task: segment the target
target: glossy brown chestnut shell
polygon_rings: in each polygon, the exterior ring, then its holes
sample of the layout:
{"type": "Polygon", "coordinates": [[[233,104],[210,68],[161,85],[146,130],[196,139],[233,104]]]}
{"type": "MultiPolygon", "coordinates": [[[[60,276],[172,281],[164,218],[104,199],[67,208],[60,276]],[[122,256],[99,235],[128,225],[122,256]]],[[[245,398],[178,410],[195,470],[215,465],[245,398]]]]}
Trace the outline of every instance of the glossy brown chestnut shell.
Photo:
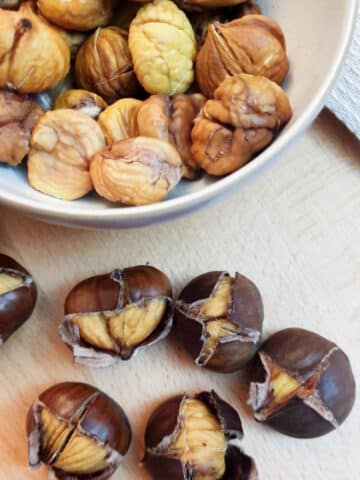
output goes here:
{"type": "Polygon", "coordinates": [[[21,265],[11,258],[3,254],[0,254],[0,345],[4,343],[31,315],[35,306],[37,297],[37,291],[36,286],[32,277],[21,265]]]}
{"type": "Polygon", "coordinates": [[[258,476],[255,462],[240,450],[238,443],[243,437],[243,432],[241,420],[236,410],[217,395],[215,391],[209,392],[205,391],[193,396],[186,394],[171,398],[160,405],[153,413],[147,423],[145,434],[145,454],[143,460],[144,466],[155,480],[191,480],[197,478],[204,478],[211,480],[257,480],[258,476]],[[185,462],[179,448],[179,441],[183,429],[187,429],[186,443],[193,444],[189,448],[195,456],[190,455],[185,462]],[[194,424],[190,426],[191,417],[186,417],[185,410],[188,401],[192,402],[194,424]],[[216,455],[223,464],[220,476],[217,467],[216,455]],[[223,446],[219,456],[219,450],[214,448],[219,441],[223,446]],[[207,431],[211,424],[216,430],[207,431]],[[201,411],[195,409],[200,407],[201,411]],[[208,417],[204,417],[204,412],[208,417]]]}
{"type": "Polygon", "coordinates": [[[182,291],[176,304],[175,312],[174,331],[176,337],[194,359],[197,365],[212,370],[225,373],[233,372],[243,367],[255,354],[261,341],[263,318],[263,305],[260,293],[255,284],[245,277],[237,272],[234,278],[224,271],[214,271],[199,276],[192,280],[182,291]],[[209,309],[209,302],[222,295],[222,306],[209,309]],[[225,287],[228,292],[223,292],[225,287]]]}
{"type": "Polygon", "coordinates": [[[299,328],[288,328],[273,335],[262,345],[256,361],[250,391],[249,403],[253,409],[256,420],[265,422],[275,429],[287,435],[300,438],[312,438],[321,436],[328,433],[341,425],[349,414],[353,406],[355,398],[355,382],[350,363],[344,352],[334,343],[315,333],[299,328]]]}
{"type": "Polygon", "coordinates": [[[146,265],[114,270],[108,274],[92,277],[81,282],[72,289],[66,298],[65,307],[65,320],[60,326],[60,334],[64,342],[73,350],[74,360],[89,366],[107,366],[113,364],[117,357],[127,360],[138,350],[158,342],[165,338],[171,330],[173,313],[172,288],[168,277],[161,271],[151,266],[146,265]]]}
{"type": "Polygon", "coordinates": [[[122,408],[112,399],[104,393],[92,386],[82,383],[65,382],[53,386],[42,393],[29,410],[27,421],[27,428],[29,455],[29,466],[36,468],[43,462],[50,468],[57,478],[67,480],[106,480],[114,473],[129,448],[131,441],[131,428],[127,417],[122,408]]]}

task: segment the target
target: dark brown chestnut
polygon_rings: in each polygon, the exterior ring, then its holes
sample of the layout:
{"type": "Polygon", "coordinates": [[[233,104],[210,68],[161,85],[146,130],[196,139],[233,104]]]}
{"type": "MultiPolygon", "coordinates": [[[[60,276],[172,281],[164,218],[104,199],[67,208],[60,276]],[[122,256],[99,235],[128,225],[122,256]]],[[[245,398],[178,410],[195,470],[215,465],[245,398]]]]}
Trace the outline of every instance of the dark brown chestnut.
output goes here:
{"type": "Polygon", "coordinates": [[[165,274],[152,266],[135,266],[123,270],[117,269],[108,274],[92,277],[81,282],[72,289],[66,298],[65,307],[65,320],[60,326],[60,334],[64,342],[72,348],[75,361],[92,366],[109,366],[119,357],[124,360],[129,359],[138,350],[158,342],[167,336],[171,329],[173,313],[172,290],[170,282],[165,274]]]}
{"type": "Polygon", "coordinates": [[[112,399],[104,393],[92,386],[82,383],[75,383],[68,382],[55,385],[42,393],[29,410],[27,421],[28,449],[29,453],[29,466],[36,468],[42,462],[47,465],[58,479],[71,480],[106,480],[114,473],[129,448],[131,441],[131,428],[127,417],[122,408],[112,399]]]}
{"type": "Polygon", "coordinates": [[[0,254],[0,345],[4,343],[31,315],[35,306],[37,297],[37,289],[32,277],[24,268],[11,258],[3,254],[0,254]]]}
{"type": "Polygon", "coordinates": [[[254,480],[258,478],[256,466],[253,460],[241,451],[238,444],[243,437],[242,423],[236,410],[222,399],[214,391],[208,392],[204,391],[194,396],[186,394],[174,397],[166,401],[157,408],[151,416],[146,427],[145,438],[145,454],[143,460],[143,464],[154,479],[159,480],[189,480],[196,479],[219,480],[254,480]]]}
{"type": "Polygon", "coordinates": [[[215,271],[198,276],[194,279],[183,289],[176,304],[174,328],[175,335],[188,352],[192,355],[197,365],[216,371],[226,373],[233,372],[243,367],[255,354],[261,341],[263,318],[263,306],[261,297],[256,285],[238,272],[233,278],[227,272],[215,271]]]}
{"type": "Polygon", "coordinates": [[[350,363],[346,355],[337,345],[313,332],[298,328],[288,328],[273,335],[262,346],[255,363],[253,378],[250,388],[250,395],[249,402],[258,421],[265,422],[280,432],[290,436],[301,438],[312,438],[324,435],[340,426],[349,414],[353,406],[355,398],[355,383],[350,363]]]}

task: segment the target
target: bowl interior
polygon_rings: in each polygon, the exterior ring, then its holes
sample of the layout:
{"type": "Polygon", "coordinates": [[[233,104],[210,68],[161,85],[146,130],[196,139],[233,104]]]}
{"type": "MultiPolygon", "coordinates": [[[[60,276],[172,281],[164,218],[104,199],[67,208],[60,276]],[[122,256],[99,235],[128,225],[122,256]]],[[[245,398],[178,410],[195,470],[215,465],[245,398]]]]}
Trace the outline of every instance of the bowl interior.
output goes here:
{"type": "Polygon", "coordinates": [[[34,190],[28,185],[25,166],[15,169],[0,164],[0,200],[11,205],[49,220],[64,222],[68,219],[91,226],[92,220],[97,221],[102,218],[110,218],[121,226],[132,219],[146,216],[153,221],[158,220],[158,213],[167,211],[169,215],[177,214],[176,209],[192,204],[194,208],[197,203],[208,201],[232,186],[241,184],[244,179],[259,170],[275,156],[301,131],[307,126],[320,107],[342,55],[349,35],[356,0],[343,0],[339,2],[328,2],[328,0],[304,0],[300,2],[290,2],[286,0],[259,0],[264,13],[271,16],[279,22],[285,33],[291,65],[291,72],[284,85],[290,97],[294,114],[292,120],[282,132],[271,147],[239,171],[223,179],[213,179],[206,176],[195,182],[182,181],[164,203],[145,207],[119,207],[102,200],[93,194],[74,202],[61,201],[44,195],[34,190]]]}

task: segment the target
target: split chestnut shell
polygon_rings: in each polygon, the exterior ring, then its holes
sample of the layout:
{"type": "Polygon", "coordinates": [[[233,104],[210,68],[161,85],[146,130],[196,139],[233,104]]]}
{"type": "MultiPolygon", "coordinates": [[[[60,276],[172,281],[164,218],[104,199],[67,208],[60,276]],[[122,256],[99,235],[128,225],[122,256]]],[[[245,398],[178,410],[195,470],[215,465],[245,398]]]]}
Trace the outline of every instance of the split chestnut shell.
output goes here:
{"type": "Polygon", "coordinates": [[[262,346],[256,361],[251,385],[249,402],[254,412],[255,419],[268,424],[278,431],[290,436],[302,438],[312,438],[321,436],[339,427],[349,414],[353,406],[355,398],[355,382],[350,363],[346,355],[336,344],[317,334],[300,328],[289,328],[273,334],[262,346]]]}
{"type": "Polygon", "coordinates": [[[36,286],[32,277],[21,265],[11,258],[3,254],[0,254],[0,345],[4,343],[31,315],[35,306],[37,297],[37,291],[36,286]]]}
{"type": "Polygon", "coordinates": [[[241,451],[238,444],[243,437],[242,423],[238,414],[235,409],[223,400],[213,391],[209,392],[205,391],[193,396],[186,394],[171,398],[160,405],[152,414],[147,425],[145,435],[145,455],[143,461],[145,467],[154,479],[189,480],[197,478],[205,478],[209,480],[254,480],[258,478],[255,462],[241,451]]]}
{"type": "Polygon", "coordinates": [[[263,306],[260,294],[254,283],[238,273],[233,278],[225,271],[213,271],[199,276],[194,279],[183,289],[176,304],[174,329],[175,335],[183,346],[192,356],[198,366],[224,373],[234,372],[243,367],[255,354],[261,341],[263,318],[263,306]]]}
{"type": "Polygon", "coordinates": [[[104,393],[92,386],[82,383],[65,382],[52,386],[41,394],[29,411],[27,421],[27,428],[29,455],[29,466],[38,467],[41,462],[45,463],[58,479],[71,480],[105,480],[111,477],[129,448],[131,441],[131,428],[126,415],[121,407],[112,399],[104,393]]]}
{"type": "Polygon", "coordinates": [[[71,347],[75,361],[91,366],[100,367],[113,364],[117,356],[126,361],[137,351],[160,341],[168,335],[172,326],[172,290],[170,282],[166,275],[156,268],[147,265],[128,268],[123,270],[117,269],[108,274],[92,277],[81,282],[72,289],[66,298],[65,307],[65,320],[60,327],[60,333],[64,342],[71,347]]]}

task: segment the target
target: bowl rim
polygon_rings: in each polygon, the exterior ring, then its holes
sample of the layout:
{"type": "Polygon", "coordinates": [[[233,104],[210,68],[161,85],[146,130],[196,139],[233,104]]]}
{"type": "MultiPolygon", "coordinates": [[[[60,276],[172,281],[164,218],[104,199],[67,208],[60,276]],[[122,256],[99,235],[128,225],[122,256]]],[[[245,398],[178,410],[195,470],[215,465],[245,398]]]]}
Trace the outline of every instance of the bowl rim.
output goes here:
{"type": "Polygon", "coordinates": [[[131,207],[94,208],[88,209],[75,206],[63,208],[58,204],[47,205],[42,200],[28,199],[19,194],[4,191],[0,189],[0,203],[32,215],[48,216],[60,221],[85,221],[88,225],[92,221],[112,221],[119,220],[132,222],[147,217],[163,217],[179,211],[185,211],[191,206],[195,207],[204,204],[214,198],[219,197],[239,183],[241,179],[249,178],[257,172],[280,157],[280,156],[297,138],[301,136],[314,120],[322,108],[336,80],[342,66],[351,43],[352,38],[356,23],[359,0],[349,0],[349,21],[339,45],[339,52],[333,60],[329,68],[329,72],[320,88],[316,93],[313,99],[301,115],[286,129],[286,135],[278,137],[265,151],[237,171],[197,191],[150,205],[131,207]]]}

